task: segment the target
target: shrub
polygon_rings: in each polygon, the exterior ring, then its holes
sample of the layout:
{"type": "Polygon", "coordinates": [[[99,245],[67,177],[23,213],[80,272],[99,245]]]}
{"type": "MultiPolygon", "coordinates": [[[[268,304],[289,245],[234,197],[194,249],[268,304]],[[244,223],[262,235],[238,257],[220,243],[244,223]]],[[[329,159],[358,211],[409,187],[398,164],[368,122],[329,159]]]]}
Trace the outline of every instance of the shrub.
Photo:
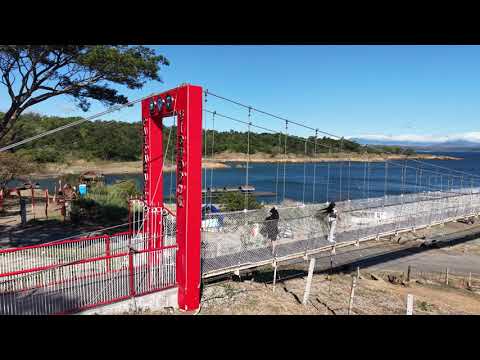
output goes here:
{"type": "MultiPolygon", "coordinates": [[[[229,211],[237,211],[245,209],[245,194],[238,192],[226,192],[228,193],[221,194],[218,199],[219,203],[223,204],[224,210],[229,211]]],[[[249,194],[246,196],[247,200],[247,209],[258,209],[264,207],[260,203],[259,204],[253,194],[249,194]]]]}

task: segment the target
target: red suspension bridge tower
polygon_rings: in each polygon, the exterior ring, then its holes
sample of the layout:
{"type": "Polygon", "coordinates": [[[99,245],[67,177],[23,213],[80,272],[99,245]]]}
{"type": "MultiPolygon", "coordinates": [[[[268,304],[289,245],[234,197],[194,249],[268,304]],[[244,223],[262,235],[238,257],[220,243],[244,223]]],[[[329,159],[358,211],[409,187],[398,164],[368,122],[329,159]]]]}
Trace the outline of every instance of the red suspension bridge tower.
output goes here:
{"type": "Polygon", "coordinates": [[[163,143],[163,118],[177,116],[176,163],[176,240],[178,248],[176,258],[176,277],[178,288],[178,305],[181,310],[194,310],[199,307],[201,270],[200,266],[202,186],[201,166],[202,158],[202,87],[187,84],[142,101],[142,115],[144,134],[144,196],[147,212],[146,225],[149,229],[149,249],[159,248],[163,245],[162,218],[151,214],[164,211],[163,196],[163,168],[164,164],[163,143]]]}

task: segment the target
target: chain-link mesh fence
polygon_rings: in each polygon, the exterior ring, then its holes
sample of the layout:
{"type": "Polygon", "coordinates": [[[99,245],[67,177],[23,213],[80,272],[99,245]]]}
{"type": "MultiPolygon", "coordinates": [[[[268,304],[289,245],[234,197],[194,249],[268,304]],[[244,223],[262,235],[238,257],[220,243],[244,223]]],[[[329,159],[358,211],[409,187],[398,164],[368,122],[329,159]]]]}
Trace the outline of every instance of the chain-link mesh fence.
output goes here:
{"type": "MultiPolygon", "coordinates": [[[[225,269],[233,268],[266,261],[280,260],[288,256],[305,254],[309,251],[331,247],[327,239],[329,227],[325,210],[327,203],[278,208],[279,220],[266,220],[269,208],[225,213],[214,213],[204,214],[202,225],[202,271],[204,275],[218,273],[225,269]]],[[[480,212],[480,196],[479,189],[460,189],[455,193],[430,192],[337,202],[338,216],[335,239],[337,244],[370,239],[396,232],[410,230],[453,220],[462,217],[474,216],[480,212]]]]}

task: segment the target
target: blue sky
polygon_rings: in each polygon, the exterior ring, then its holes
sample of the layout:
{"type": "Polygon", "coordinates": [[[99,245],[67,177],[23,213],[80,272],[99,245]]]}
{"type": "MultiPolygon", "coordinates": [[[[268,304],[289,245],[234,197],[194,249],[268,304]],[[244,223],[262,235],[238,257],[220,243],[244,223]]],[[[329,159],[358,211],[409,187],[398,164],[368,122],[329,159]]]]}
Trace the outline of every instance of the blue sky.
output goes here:
{"type": "MultiPolygon", "coordinates": [[[[480,107],[480,46],[260,46],[152,46],[160,53],[164,55],[171,61],[171,65],[162,69],[163,84],[155,82],[149,83],[141,90],[123,91],[132,99],[154,92],[160,92],[184,82],[203,86],[211,91],[316,128],[345,136],[412,136],[433,139],[451,136],[476,138],[480,141],[479,125],[480,107]]],[[[75,109],[73,101],[59,97],[38,105],[31,109],[42,114],[72,116],[77,115],[87,116],[105,109],[101,104],[95,104],[87,114],[75,109]]],[[[247,120],[246,111],[234,106],[214,101],[209,96],[207,108],[247,120]]],[[[138,106],[104,117],[126,121],[139,121],[140,111],[138,106]]],[[[252,121],[276,129],[282,129],[283,123],[255,115],[252,121]]],[[[217,120],[216,125],[217,129],[242,128],[227,121],[217,120]]],[[[0,110],[6,110],[8,98],[4,89],[0,87],[0,110]]],[[[301,135],[312,134],[305,130],[292,127],[291,131],[301,135]]]]}

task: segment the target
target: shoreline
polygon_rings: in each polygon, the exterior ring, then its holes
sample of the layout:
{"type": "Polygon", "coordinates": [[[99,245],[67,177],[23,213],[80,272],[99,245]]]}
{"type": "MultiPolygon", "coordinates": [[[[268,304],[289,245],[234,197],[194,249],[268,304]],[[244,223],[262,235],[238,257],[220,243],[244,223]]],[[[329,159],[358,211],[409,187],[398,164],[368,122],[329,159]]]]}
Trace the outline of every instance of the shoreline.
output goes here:
{"type": "MultiPolygon", "coordinates": [[[[277,156],[273,157],[263,154],[253,154],[248,161],[251,163],[305,163],[317,163],[343,161],[358,162],[381,162],[386,159],[391,160],[464,160],[461,158],[449,156],[426,154],[417,154],[412,156],[398,155],[382,155],[370,154],[366,155],[352,154],[338,154],[335,156],[319,157],[315,158],[311,157],[302,157],[291,155],[286,158],[282,156],[277,156]]],[[[93,171],[105,175],[141,174],[143,165],[141,161],[120,162],[106,161],[89,162],[84,160],[80,160],[69,164],[45,164],[44,171],[30,175],[39,179],[72,174],[80,174],[87,171],[93,171]]],[[[225,154],[219,154],[212,159],[204,159],[202,168],[211,169],[225,169],[237,167],[237,163],[245,163],[248,157],[244,154],[229,153],[225,154]]],[[[175,171],[175,165],[166,165],[164,171],[169,172],[175,171]]]]}

